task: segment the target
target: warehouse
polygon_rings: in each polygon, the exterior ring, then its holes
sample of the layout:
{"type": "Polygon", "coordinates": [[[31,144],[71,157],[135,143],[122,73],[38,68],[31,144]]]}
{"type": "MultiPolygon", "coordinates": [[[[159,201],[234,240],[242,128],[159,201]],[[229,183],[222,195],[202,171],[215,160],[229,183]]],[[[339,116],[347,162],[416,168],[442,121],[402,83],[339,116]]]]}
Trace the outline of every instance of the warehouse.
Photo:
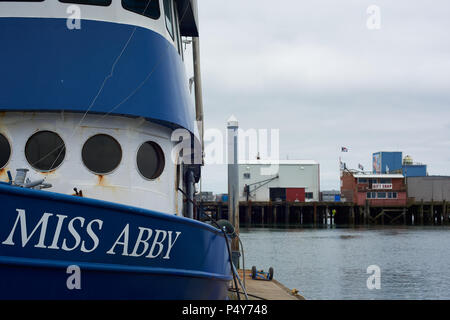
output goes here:
{"type": "Polygon", "coordinates": [[[239,163],[239,183],[240,201],[262,201],[260,202],[275,201],[304,202],[319,201],[320,193],[320,184],[319,163],[311,160],[281,160],[276,162],[272,161],[256,160],[254,161],[248,161],[239,163]]]}
{"type": "Polygon", "coordinates": [[[450,176],[427,176],[425,177],[411,177],[407,178],[408,198],[410,198],[417,202],[422,201],[429,202],[434,201],[438,202],[445,201],[450,201],[450,176]]]}

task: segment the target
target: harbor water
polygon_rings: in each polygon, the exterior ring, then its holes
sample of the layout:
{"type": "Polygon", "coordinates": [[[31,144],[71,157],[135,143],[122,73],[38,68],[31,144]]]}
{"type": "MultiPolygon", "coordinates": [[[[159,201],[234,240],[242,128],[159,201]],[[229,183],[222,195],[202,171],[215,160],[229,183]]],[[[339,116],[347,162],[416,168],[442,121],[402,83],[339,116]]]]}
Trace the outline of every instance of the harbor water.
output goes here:
{"type": "Polygon", "coordinates": [[[415,227],[395,226],[383,227],[338,228],[314,229],[316,228],[288,229],[260,228],[247,229],[241,228],[241,237],[244,247],[245,268],[250,270],[253,265],[258,269],[267,271],[270,267],[274,267],[274,277],[290,289],[296,288],[307,299],[450,299],[450,258],[449,237],[450,227],[415,227]],[[374,279],[375,273],[369,266],[379,267],[379,278],[374,279]],[[379,279],[380,289],[372,287],[379,279]]]}

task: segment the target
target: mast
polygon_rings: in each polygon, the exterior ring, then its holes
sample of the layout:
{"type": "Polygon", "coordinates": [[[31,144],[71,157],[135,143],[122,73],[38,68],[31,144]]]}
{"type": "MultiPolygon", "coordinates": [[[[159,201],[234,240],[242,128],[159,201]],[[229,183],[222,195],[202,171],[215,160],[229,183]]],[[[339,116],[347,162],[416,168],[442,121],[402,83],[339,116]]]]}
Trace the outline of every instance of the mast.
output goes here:
{"type": "MultiPolygon", "coordinates": [[[[203,164],[204,141],[204,115],[203,110],[202,87],[201,71],[200,62],[200,42],[199,37],[192,37],[193,63],[194,74],[195,92],[195,99],[196,117],[202,149],[202,162],[203,164]]],[[[191,0],[194,15],[197,22],[198,20],[198,9],[196,0],[191,0]]]]}

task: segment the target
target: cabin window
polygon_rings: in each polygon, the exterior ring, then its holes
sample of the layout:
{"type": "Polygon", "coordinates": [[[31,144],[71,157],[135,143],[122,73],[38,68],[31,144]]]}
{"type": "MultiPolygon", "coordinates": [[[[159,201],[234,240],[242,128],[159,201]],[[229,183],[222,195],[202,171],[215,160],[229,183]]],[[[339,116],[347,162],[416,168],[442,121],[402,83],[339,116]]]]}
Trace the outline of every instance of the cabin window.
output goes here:
{"type": "Polygon", "coordinates": [[[81,4],[88,5],[107,6],[111,5],[112,0],[58,0],[61,2],[66,3],[81,4]]]}
{"type": "Polygon", "coordinates": [[[163,151],[159,145],[152,141],[148,141],[141,145],[138,151],[137,156],[137,166],[140,173],[144,178],[151,180],[158,178],[162,173],[164,169],[165,165],[165,160],[163,151]]]}
{"type": "Polygon", "coordinates": [[[306,192],[305,195],[305,199],[313,199],[313,192],[306,192]]]}
{"type": "Polygon", "coordinates": [[[176,35],[176,39],[177,41],[179,54],[180,54],[183,60],[184,60],[184,55],[182,45],[182,41],[180,33],[179,18],[178,11],[175,5],[174,12],[175,16],[174,17],[174,23],[176,35]]]}
{"type": "Polygon", "coordinates": [[[120,144],[111,136],[104,134],[98,134],[88,139],[84,145],[82,151],[82,159],[84,164],[88,169],[96,174],[100,174],[101,175],[110,173],[118,167],[122,158],[122,150],[120,144]]]}
{"type": "Polygon", "coordinates": [[[163,0],[164,5],[165,19],[166,27],[173,40],[174,38],[174,34],[173,15],[172,4],[172,0],[163,0]]]}
{"type": "Polygon", "coordinates": [[[60,166],[64,159],[66,151],[64,142],[58,134],[50,131],[39,131],[30,137],[27,142],[25,148],[25,155],[28,162],[34,169],[45,172],[53,170],[60,166]]]}
{"type": "Polygon", "coordinates": [[[159,19],[160,15],[160,11],[159,0],[150,0],[146,1],[140,0],[122,0],[122,5],[125,9],[144,16],[154,19],[159,19]]]}
{"type": "Polygon", "coordinates": [[[11,154],[11,148],[10,144],[8,140],[4,135],[0,134],[0,169],[2,169],[6,166],[9,161],[11,154]]]}

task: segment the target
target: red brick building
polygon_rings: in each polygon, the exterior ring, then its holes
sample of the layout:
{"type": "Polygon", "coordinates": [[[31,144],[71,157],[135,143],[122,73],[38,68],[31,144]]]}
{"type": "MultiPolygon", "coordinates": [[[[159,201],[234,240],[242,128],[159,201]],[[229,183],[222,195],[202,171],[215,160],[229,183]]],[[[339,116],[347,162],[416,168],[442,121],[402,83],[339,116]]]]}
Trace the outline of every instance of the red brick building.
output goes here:
{"type": "Polygon", "coordinates": [[[344,201],[352,202],[357,205],[362,206],[366,204],[366,199],[371,207],[376,207],[405,206],[407,203],[407,194],[406,190],[405,179],[402,174],[365,174],[354,172],[344,171],[341,176],[341,194],[344,201]]]}

